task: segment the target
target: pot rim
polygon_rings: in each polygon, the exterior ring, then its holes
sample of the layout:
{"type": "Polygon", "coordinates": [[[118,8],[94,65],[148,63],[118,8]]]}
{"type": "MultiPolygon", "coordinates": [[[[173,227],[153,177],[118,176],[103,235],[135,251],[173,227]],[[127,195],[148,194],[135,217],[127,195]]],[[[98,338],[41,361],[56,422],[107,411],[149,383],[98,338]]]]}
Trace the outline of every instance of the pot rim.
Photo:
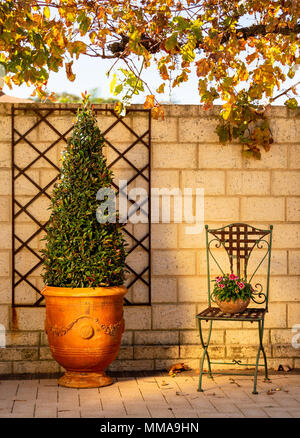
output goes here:
{"type": "Polygon", "coordinates": [[[92,297],[115,296],[120,295],[124,296],[128,291],[126,287],[122,285],[118,286],[106,286],[91,288],[77,288],[65,287],[51,286],[45,285],[41,291],[41,294],[46,297],[92,297]]]}

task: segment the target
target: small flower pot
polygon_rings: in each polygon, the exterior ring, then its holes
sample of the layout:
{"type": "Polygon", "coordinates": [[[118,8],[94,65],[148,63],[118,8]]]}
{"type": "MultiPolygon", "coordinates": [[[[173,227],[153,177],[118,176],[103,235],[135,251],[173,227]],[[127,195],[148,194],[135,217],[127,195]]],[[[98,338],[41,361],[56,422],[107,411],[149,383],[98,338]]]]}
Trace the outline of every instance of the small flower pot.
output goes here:
{"type": "Polygon", "coordinates": [[[215,300],[216,303],[222,311],[224,313],[232,313],[230,314],[236,313],[240,313],[244,311],[248,306],[250,302],[250,297],[249,299],[245,301],[241,299],[236,299],[234,302],[233,300],[227,301],[219,301],[216,297],[215,300]]]}

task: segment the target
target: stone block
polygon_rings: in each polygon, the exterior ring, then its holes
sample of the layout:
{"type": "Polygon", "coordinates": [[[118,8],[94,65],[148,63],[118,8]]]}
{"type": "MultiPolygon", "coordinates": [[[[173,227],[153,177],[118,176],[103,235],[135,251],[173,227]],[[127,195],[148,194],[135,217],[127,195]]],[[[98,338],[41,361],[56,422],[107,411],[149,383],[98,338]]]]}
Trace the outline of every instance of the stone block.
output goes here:
{"type": "Polygon", "coordinates": [[[252,158],[244,158],[244,167],[247,169],[278,169],[287,168],[288,160],[288,150],[290,150],[291,144],[288,148],[286,144],[273,143],[269,151],[265,151],[262,147],[261,150],[261,160],[256,160],[252,158]]]}
{"type": "MultiPolygon", "coordinates": [[[[201,358],[203,354],[203,350],[202,346],[188,345],[182,345],[184,346],[180,346],[180,358],[201,358]]],[[[220,359],[225,357],[225,348],[224,346],[220,346],[212,345],[209,349],[209,355],[211,359],[220,359]]]]}
{"type": "Polygon", "coordinates": [[[193,303],[202,302],[208,299],[207,285],[207,281],[206,277],[178,277],[178,302],[184,302],[193,303]]]}
{"type": "Polygon", "coordinates": [[[299,222],[300,220],[300,198],[292,197],[291,198],[287,198],[287,221],[295,221],[299,222]]]}
{"type": "Polygon", "coordinates": [[[216,132],[216,128],[218,124],[218,120],[215,118],[203,118],[179,117],[179,141],[183,143],[188,142],[211,143],[219,143],[219,138],[216,132]]]}
{"type": "Polygon", "coordinates": [[[147,360],[143,359],[141,360],[116,360],[111,364],[109,365],[108,370],[113,371],[149,371],[154,369],[154,361],[152,360],[147,360]]]}
{"type": "MultiPolygon", "coordinates": [[[[178,129],[177,124],[178,118],[169,117],[163,120],[159,119],[160,120],[152,120],[152,125],[151,134],[153,142],[176,142],[178,137],[178,129]]],[[[187,142],[191,140],[186,139],[187,142]]]]}
{"type": "Polygon", "coordinates": [[[125,307],[124,309],[125,329],[128,330],[144,330],[142,329],[149,330],[151,327],[151,308],[147,307],[139,306],[137,307],[125,307]]]}
{"type": "MultiPolygon", "coordinates": [[[[226,331],[226,345],[234,344],[245,345],[253,345],[258,346],[259,340],[259,336],[258,332],[257,327],[254,329],[244,329],[240,330],[228,329],[226,331]]],[[[264,344],[268,344],[268,332],[266,329],[264,332],[264,344]]]]}
{"type": "Polygon", "coordinates": [[[5,348],[0,348],[0,360],[5,361],[16,361],[25,360],[34,361],[38,359],[38,348],[36,347],[9,347],[5,348]]]}
{"type": "Polygon", "coordinates": [[[179,335],[178,331],[161,331],[154,330],[150,331],[135,331],[134,335],[134,339],[135,345],[175,345],[179,343],[179,335]]]}
{"type": "Polygon", "coordinates": [[[0,172],[0,195],[10,195],[11,193],[11,171],[9,170],[1,169],[0,172]]]}
{"type": "Polygon", "coordinates": [[[273,231],[273,242],[272,244],[273,248],[284,248],[293,249],[300,248],[300,224],[288,224],[276,224],[273,231]]]}
{"type": "Polygon", "coordinates": [[[292,195],[290,196],[300,195],[300,171],[285,170],[279,171],[272,171],[272,179],[271,186],[272,194],[277,195],[275,196],[282,195],[292,195]]]}
{"type": "Polygon", "coordinates": [[[172,277],[165,277],[161,278],[157,277],[152,277],[151,292],[152,303],[159,303],[168,302],[172,303],[177,302],[177,282],[176,278],[172,277]]]}
{"type": "Polygon", "coordinates": [[[239,222],[239,199],[235,197],[210,197],[206,196],[204,200],[204,212],[205,222],[215,221],[217,217],[219,221],[230,223],[231,222],[239,222]]]}
{"type": "Polygon", "coordinates": [[[18,329],[22,331],[44,330],[45,312],[45,308],[42,307],[38,308],[15,308],[16,313],[16,317],[17,325],[18,329]]]}
{"type": "Polygon", "coordinates": [[[267,221],[272,223],[274,221],[285,221],[285,199],[277,197],[246,197],[241,199],[241,220],[246,222],[249,221],[267,221]]]}
{"type": "Polygon", "coordinates": [[[6,141],[10,142],[11,140],[11,118],[7,115],[2,116],[1,114],[0,119],[0,127],[1,137],[1,141],[6,141]]]}
{"type": "Polygon", "coordinates": [[[12,229],[12,225],[10,224],[1,224],[0,227],[0,250],[7,249],[11,249],[12,244],[11,237],[12,229]]]}
{"type": "Polygon", "coordinates": [[[300,144],[292,144],[288,146],[289,154],[289,167],[292,168],[296,169],[300,169],[300,144]]]}
{"type": "Polygon", "coordinates": [[[146,346],[135,346],[134,349],[134,359],[168,359],[175,358],[179,357],[179,347],[177,346],[153,346],[150,345],[146,346]]]}
{"type": "Polygon", "coordinates": [[[160,224],[151,224],[151,249],[172,249],[177,248],[177,224],[164,224],[158,223],[160,224]]]}
{"type": "Polygon", "coordinates": [[[0,196],[0,221],[2,222],[6,222],[10,221],[10,201],[9,197],[0,196]]]}
{"type": "Polygon", "coordinates": [[[286,304],[284,303],[269,303],[269,309],[265,316],[265,327],[268,328],[286,328],[287,326],[287,313],[286,304]]]}
{"type": "Polygon", "coordinates": [[[298,120],[295,117],[287,119],[283,118],[270,119],[270,128],[272,132],[275,142],[282,143],[296,143],[300,141],[300,132],[298,120]]]}
{"type": "Polygon", "coordinates": [[[270,300],[274,302],[278,301],[279,302],[300,302],[300,296],[299,294],[300,290],[300,277],[294,276],[281,276],[279,277],[271,277],[270,282],[270,300]]]}
{"type": "Polygon", "coordinates": [[[163,188],[170,189],[179,188],[179,171],[177,170],[154,170],[152,171],[151,172],[151,182],[152,188],[163,188]]]}
{"type": "Polygon", "coordinates": [[[60,368],[58,363],[53,360],[38,360],[34,361],[19,361],[13,362],[13,374],[41,374],[56,373],[60,371],[60,368]]]}
{"type": "Polygon", "coordinates": [[[234,195],[266,195],[270,194],[270,172],[266,171],[253,171],[248,170],[246,171],[227,171],[227,194],[234,195]]]}
{"type": "MultiPolygon", "coordinates": [[[[192,331],[190,330],[180,331],[180,345],[185,345],[194,344],[199,346],[200,344],[200,340],[199,331],[197,330],[192,331]]],[[[208,345],[224,345],[224,334],[225,334],[224,330],[219,330],[216,325],[211,333],[210,344],[208,345]]],[[[202,332],[204,340],[206,340],[208,336],[209,330],[205,329],[202,332]]]]}
{"type": "Polygon", "coordinates": [[[152,255],[153,271],[153,275],[194,275],[196,271],[196,255],[195,251],[181,250],[164,250],[154,250],[152,255]]]}
{"type": "Polygon", "coordinates": [[[289,328],[293,328],[300,332],[300,303],[288,303],[287,308],[288,322],[288,326],[289,328]],[[296,327],[298,324],[298,328],[296,327]]]}
{"type": "Polygon", "coordinates": [[[3,168],[10,168],[11,166],[11,146],[10,142],[6,141],[8,142],[1,142],[0,145],[0,167],[3,168]]]}
{"type": "Polygon", "coordinates": [[[289,270],[289,274],[292,275],[300,275],[300,251],[298,250],[292,250],[288,251],[289,270]]]}
{"type": "Polygon", "coordinates": [[[153,167],[156,169],[161,168],[178,169],[193,168],[197,168],[197,145],[192,143],[188,143],[184,144],[180,143],[178,144],[174,144],[154,143],[152,148],[153,150],[153,167]]]}
{"type": "Polygon", "coordinates": [[[224,145],[219,143],[217,144],[203,144],[199,145],[198,152],[198,169],[215,169],[222,168],[226,169],[241,168],[242,164],[242,156],[241,149],[240,145],[232,144],[228,144],[224,145]]]}
{"type": "Polygon", "coordinates": [[[183,329],[194,329],[196,326],[196,309],[195,305],[191,304],[179,304],[177,305],[167,304],[152,305],[153,328],[160,330],[164,329],[165,330],[176,329],[174,330],[183,329]]]}
{"type": "Polygon", "coordinates": [[[183,170],[182,173],[182,189],[186,188],[190,188],[195,190],[197,188],[204,188],[204,196],[211,195],[220,195],[225,194],[225,172],[221,170],[183,170]]]}
{"type": "Polygon", "coordinates": [[[6,277],[10,275],[10,255],[8,251],[1,251],[0,254],[0,276],[2,277],[6,277]]]}

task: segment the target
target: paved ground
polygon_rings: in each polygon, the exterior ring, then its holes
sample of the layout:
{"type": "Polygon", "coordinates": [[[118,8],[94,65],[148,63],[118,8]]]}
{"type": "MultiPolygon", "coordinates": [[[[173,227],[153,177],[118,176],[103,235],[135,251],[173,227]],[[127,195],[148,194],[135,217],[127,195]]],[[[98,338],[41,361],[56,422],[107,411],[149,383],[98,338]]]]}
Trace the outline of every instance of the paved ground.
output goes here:
{"type": "Polygon", "coordinates": [[[58,387],[56,379],[14,380],[0,380],[0,417],[5,418],[27,417],[32,418],[76,418],[80,417],[115,418],[190,418],[234,417],[253,418],[261,417],[282,418],[300,418],[300,375],[290,373],[274,375],[269,383],[263,382],[263,378],[259,377],[258,387],[259,395],[252,395],[252,378],[240,376],[217,376],[212,380],[204,377],[204,384],[205,392],[201,393],[197,392],[197,386],[198,376],[192,372],[184,372],[174,377],[170,377],[165,373],[156,373],[150,376],[136,377],[116,377],[113,385],[97,389],[71,389],[58,387]]]}

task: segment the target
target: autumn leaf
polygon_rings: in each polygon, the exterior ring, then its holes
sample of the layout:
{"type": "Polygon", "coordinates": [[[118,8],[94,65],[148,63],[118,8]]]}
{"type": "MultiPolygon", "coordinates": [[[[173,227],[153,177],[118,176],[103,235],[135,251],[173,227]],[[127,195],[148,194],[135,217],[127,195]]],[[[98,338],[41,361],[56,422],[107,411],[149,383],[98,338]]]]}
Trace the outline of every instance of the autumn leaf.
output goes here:
{"type": "Polygon", "coordinates": [[[202,59],[196,62],[196,64],[197,70],[196,68],[197,75],[198,77],[202,76],[206,76],[210,69],[210,67],[206,59],[202,59]]]}
{"type": "Polygon", "coordinates": [[[157,93],[164,93],[165,83],[162,83],[156,90],[157,93]]]}
{"type": "Polygon", "coordinates": [[[183,371],[187,371],[190,370],[190,367],[187,365],[183,363],[179,363],[172,365],[169,370],[169,375],[172,376],[173,376],[183,371]]]}
{"type": "Polygon", "coordinates": [[[152,115],[154,119],[158,120],[160,117],[163,121],[164,119],[164,110],[162,106],[161,105],[157,105],[152,108],[152,115]]]}
{"type": "Polygon", "coordinates": [[[65,67],[67,76],[69,80],[73,82],[75,80],[76,76],[72,71],[72,67],[73,61],[72,61],[68,63],[65,63],[65,67]]]}
{"type": "Polygon", "coordinates": [[[51,18],[50,17],[50,10],[48,6],[45,6],[43,12],[44,17],[47,19],[51,18]]]}
{"type": "Polygon", "coordinates": [[[147,109],[151,109],[153,108],[155,104],[154,105],[155,96],[153,95],[147,95],[146,97],[146,101],[144,103],[144,108],[147,109]]]}

